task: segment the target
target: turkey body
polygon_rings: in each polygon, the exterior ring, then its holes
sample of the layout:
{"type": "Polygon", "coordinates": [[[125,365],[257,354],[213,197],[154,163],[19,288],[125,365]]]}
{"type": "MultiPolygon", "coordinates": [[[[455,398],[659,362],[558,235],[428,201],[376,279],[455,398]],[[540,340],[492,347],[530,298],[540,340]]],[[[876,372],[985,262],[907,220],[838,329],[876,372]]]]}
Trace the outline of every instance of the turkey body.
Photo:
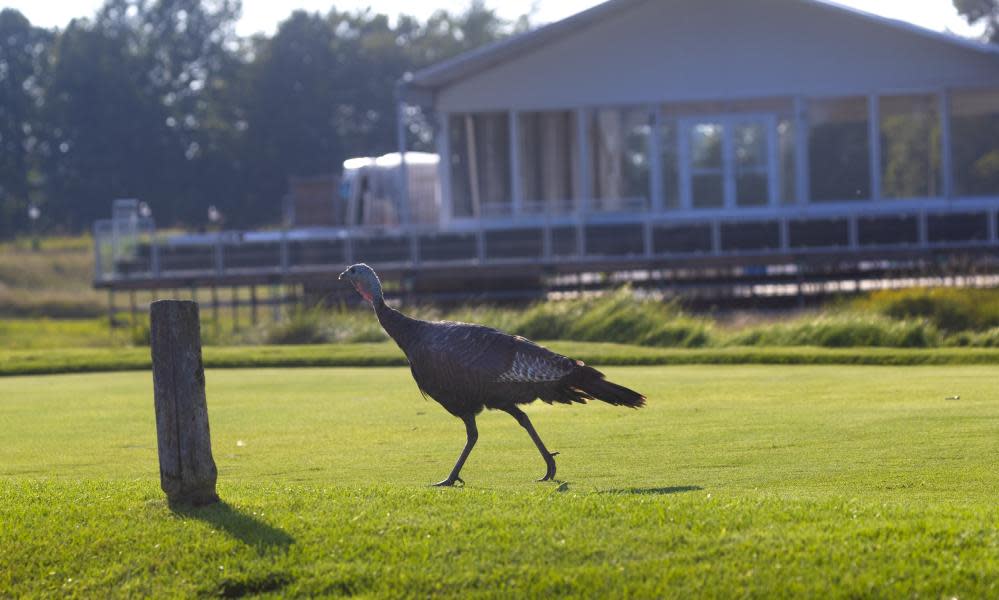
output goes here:
{"type": "Polygon", "coordinates": [[[485,326],[451,322],[430,322],[411,318],[387,306],[384,301],[381,283],[373,269],[361,262],[346,269],[339,277],[352,285],[365,301],[371,303],[381,325],[406,355],[414,378],[421,392],[437,401],[449,412],[463,421],[466,428],[466,443],[448,477],[434,485],[451,486],[458,482],[464,483],[459,474],[478,437],[475,416],[485,408],[502,410],[514,417],[530,436],[545,461],[547,469],[542,481],[553,480],[557,469],[554,458],[558,453],[548,451],[527,415],[517,406],[539,399],[549,403],[583,403],[594,398],[612,404],[636,408],[644,405],[646,397],[634,391],[606,380],[602,373],[584,364],[553,352],[519,336],[513,336],[485,326]]]}
{"type": "Polygon", "coordinates": [[[464,483],[459,474],[478,437],[475,416],[485,408],[502,410],[514,417],[530,436],[546,463],[546,472],[540,481],[554,480],[556,471],[554,457],[558,454],[547,449],[527,415],[517,406],[539,399],[549,403],[583,403],[593,398],[612,404],[636,408],[644,405],[646,397],[634,391],[606,380],[602,373],[583,363],[555,353],[524,338],[479,325],[451,322],[430,322],[410,318],[387,306],[380,295],[369,294],[362,285],[366,299],[370,295],[379,322],[407,356],[414,379],[422,393],[440,403],[449,413],[463,420],[466,427],[466,443],[449,476],[435,486],[451,486],[458,482],[464,483]]]}
{"type": "Polygon", "coordinates": [[[644,406],[644,396],[605,380],[603,374],[583,363],[555,353],[524,338],[479,325],[451,322],[428,322],[410,318],[387,306],[382,299],[375,302],[375,311],[382,326],[406,355],[415,381],[421,391],[435,400],[454,416],[461,418],[478,414],[484,408],[508,410],[538,399],[550,403],[583,403],[591,399],[599,399],[612,404],[634,407],[644,406]]]}

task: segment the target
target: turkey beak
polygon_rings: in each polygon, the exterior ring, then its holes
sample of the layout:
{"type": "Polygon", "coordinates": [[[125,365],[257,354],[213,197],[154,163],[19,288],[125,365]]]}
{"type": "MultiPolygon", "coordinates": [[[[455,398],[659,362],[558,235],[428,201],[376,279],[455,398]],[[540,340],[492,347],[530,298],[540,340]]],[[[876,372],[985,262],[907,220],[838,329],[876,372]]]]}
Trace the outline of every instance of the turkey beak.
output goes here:
{"type": "Polygon", "coordinates": [[[340,274],[339,273],[338,280],[343,280],[346,275],[347,275],[348,271],[346,269],[345,271],[340,274]]]}

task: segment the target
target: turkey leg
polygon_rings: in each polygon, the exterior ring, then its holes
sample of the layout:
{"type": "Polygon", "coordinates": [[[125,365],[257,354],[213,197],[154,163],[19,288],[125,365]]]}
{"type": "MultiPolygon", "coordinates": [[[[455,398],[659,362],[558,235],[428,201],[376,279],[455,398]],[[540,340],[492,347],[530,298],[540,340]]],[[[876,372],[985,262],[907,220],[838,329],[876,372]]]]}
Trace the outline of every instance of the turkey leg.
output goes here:
{"type": "Polygon", "coordinates": [[[448,487],[453,486],[455,482],[466,483],[458,476],[466,460],[477,440],[478,434],[474,415],[470,415],[462,418],[465,424],[467,438],[466,443],[448,478],[432,485],[440,487],[448,487]]]}
{"type": "Polygon", "coordinates": [[[560,453],[556,452],[553,453],[548,451],[532,424],[527,414],[515,406],[503,409],[516,419],[519,424],[526,430],[536,445],[546,463],[547,467],[545,476],[537,481],[547,481],[555,479],[556,467],[554,457],[560,453]]]}

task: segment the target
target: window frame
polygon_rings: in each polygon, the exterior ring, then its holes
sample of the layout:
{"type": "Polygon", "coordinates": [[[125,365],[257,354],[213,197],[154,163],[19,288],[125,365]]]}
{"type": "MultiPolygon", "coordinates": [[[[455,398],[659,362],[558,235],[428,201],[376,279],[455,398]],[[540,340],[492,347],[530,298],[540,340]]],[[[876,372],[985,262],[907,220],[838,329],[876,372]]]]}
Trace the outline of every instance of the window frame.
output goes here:
{"type": "Polygon", "coordinates": [[[701,212],[716,211],[740,211],[779,206],[780,197],[779,180],[779,161],[777,139],[778,116],[770,113],[738,112],[737,113],[709,114],[686,116],[676,119],[678,130],[677,141],[679,145],[678,155],[680,184],[680,210],[701,212]],[[737,189],[738,166],[735,151],[734,130],[738,125],[763,124],[766,135],[766,165],[757,170],[767,175],[768,191],[766,203],[759,205],[739,205],[737,189]],[[706,123],[722,125],[722,167],[694,167],[690,136],[695,126],[706,123]],[[695,207],[693,203],[693,178],[698,175],[715,175],[722,174],[724,194],[723,203],[721,207],[695,207]]]}

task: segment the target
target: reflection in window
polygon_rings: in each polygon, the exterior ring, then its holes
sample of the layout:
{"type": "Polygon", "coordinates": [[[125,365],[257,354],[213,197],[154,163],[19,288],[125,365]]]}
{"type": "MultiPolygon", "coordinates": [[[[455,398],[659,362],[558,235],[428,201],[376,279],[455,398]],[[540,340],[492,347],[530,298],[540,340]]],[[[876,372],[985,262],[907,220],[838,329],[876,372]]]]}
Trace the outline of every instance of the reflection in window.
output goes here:
{"type": "Polygon", "coordinates": [[[511,203],[509,184],[510,178],[508,113],[484,113],[451,115],[449,125],[452,210],[455,217],[472,217],[509,214],[511,203]]]}
{"type": "Polygon", "coordinates": [[[976,91],[972,92],[954,92],[951,97],[951,129],[954,193],[958,196],[982,196],[999,194],[999,91],[976,91]]]}
{"type": "Polygon", "coordinates": [[[936,98],[932,96],[894,96],[880,98],[881,165],[882,173],[882,196],[886,198],[914,198],[939,195],[940,177],[940,132],[936,98]]]}
{"type": "Polygon", "coordinates": [[[570,212],[574,205],[574,199],[579,196],[576,183],[576,124],[575,113],[571,111],[521,113],[519,117],[520,161],[520,184],[524,211],[530,213],[555,213],[570,212]]]}
{"type": "Polygon", "coordinates": [[[724,181],[725,175],[723,155],[724,149],[724,132],[722,123],[696,123],[689,129],[691,160],[691,199],[693,208],[718,208],[724,206],[725,196],[725,188],[724,181]]]}
{"type": "Polygon", "coordinates": [[[868,119],[868,107],[866,98],[813,99],[809,101],[809,164],[811,200],[817,202],[870,199],[871,195],[868,119]]]}
{"type": "Polygon", "coordinates": [[[597,210],[611,210],[646,209],[650,195],[649,143],[652,129],[650,115],[646,109],[600,109],[593,112],[591,126],[591,147],[594,205],[597,210]]]}
{"type": "Polygon", "coordinates": [[[769,168],[768,135],[765,123],[749,121],[735,124],[732,131],[735,163],[736,202],[738,206],[761,206],[769,203],[769,168]]]}
{"type": "Polygon", "coordinates": [[[678,208],[680,204],[679,176],[677,142],[677,124],[675,120],[664,119],[660,128],[661,161],[662,179],[663,206],[668,209],[678,208]]]}
{"type": "Polygon", "coordinates": [[[779,121],[777,126],[778,146],[778,158],[779,182],[781,193],[781,202],[785,204],[793,204],[797,202],[796,166],[796,151],[797,143],[795,122],[787,117],[779,121]]]}

